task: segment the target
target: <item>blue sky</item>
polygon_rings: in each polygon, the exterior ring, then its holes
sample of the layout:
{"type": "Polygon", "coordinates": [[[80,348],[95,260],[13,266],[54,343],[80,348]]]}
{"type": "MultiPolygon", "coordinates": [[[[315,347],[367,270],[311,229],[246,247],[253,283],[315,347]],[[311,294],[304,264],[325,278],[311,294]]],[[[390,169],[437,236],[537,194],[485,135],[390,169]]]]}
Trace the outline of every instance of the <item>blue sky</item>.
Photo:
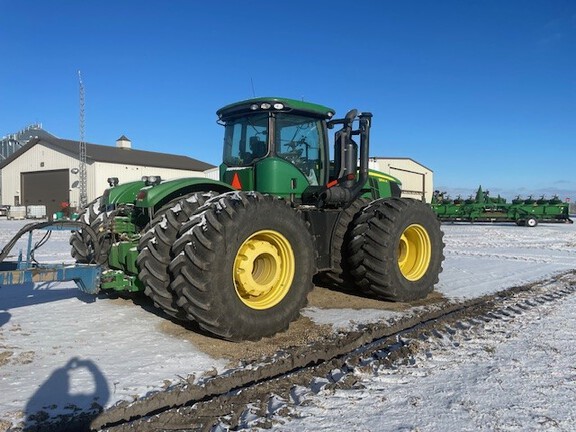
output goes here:
{"type": "Polygon", "coordinates": [[[149,1],[0,0],[0,135],[14,132],[33,122],[41,122],[46,130],[62,138],[79,139],[78,69],[82,71],[86,97],[86,141],[110,146],[124,133],[138,149],[182,154],[215,164],[221,159],[222,128],[216,124],[215,110],[226,104],[254,96],[284,96],[327,105],[343,116],[350,108],[373,112],[371,156],[410,157],[435,171],[435,187],[454,193],[472,194],[480,184],[494,195],[558,194],[576,201],[576,0],[390,1],[291,0],[149,1]]]}

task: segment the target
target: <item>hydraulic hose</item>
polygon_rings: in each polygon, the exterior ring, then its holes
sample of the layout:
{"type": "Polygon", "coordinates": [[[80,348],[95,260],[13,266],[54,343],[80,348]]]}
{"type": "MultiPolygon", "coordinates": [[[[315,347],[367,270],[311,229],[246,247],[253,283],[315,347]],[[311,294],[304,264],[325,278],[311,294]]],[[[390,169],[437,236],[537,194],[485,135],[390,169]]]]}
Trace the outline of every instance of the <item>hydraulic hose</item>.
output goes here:
{"type": "Polygon", "coordinates": [[[52,226],[63,228],[72,228],[81,229],[87,233],[93,241],[95,255],[98,255],[100,251],[100,245],[97,240],[97,236],[94,230],[84,222],[76,221],[60,221],[56,222],[52,221],[46,222],[30,223],[21,228],[16,234],[4,247],[0,253],[0,262],[3,262],[14,246],[23,235],[32,231],[41,229],[52,226]]]}

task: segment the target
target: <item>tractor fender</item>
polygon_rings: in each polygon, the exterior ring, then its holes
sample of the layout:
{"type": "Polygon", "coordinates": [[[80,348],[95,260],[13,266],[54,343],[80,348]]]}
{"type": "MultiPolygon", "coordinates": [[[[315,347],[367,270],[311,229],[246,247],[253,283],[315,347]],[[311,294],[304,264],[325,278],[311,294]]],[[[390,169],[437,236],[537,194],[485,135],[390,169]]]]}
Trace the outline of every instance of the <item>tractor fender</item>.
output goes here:
{"type": "Polygon", "coordinates": [[[137,181],[129,182],[106,189],[103,194],[101,204],[106,208],[112,205],[131,203],[135,202],[137,194],[145,185],[144,181],[139,180],[137,181]]]}
{"type": "Polygon", "coordinates": [[[234,190],[229,184],[208,178],[200,177],[193,177],[164,181],[158,185],[142,187],[136,197],[135,203],[136,207],[147,208],[152,208],[156,209],[174,199],[194,192],[211,191],[222,193],[234,190]]]}

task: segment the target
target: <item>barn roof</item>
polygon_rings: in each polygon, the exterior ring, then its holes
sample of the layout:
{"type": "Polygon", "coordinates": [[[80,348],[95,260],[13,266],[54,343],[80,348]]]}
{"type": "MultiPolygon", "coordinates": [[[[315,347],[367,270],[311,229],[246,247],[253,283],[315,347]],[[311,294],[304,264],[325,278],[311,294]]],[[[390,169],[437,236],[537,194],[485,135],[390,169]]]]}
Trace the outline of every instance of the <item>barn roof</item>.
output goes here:
{"type": "MultiPolygon", "coordinates": [[[[103,162],[127,165],[149,166],[154,167],[178,169],[196,171],[205,171],[215,166],[186,156],[123,148],[86,143],[86,158],[88,163],[93,162],[103,162]]],[[[39,144],[42,144],[53,148],[72,157],[78,157],[79,149],[79,141],[61,139],[50,135],[32,139],[24,146],[10,156],[0,164],[0,170],[8,165],[14,160],[33,147],[39,144]]]]}
{"type": "Polygon", "coordinates": [[[395,157],[375,156],[376,157],[371,156],[369,161],[385,160],[389,160],[410,161],[417,165],[418,165],[431,172],[435,172],[434,171],[421,163],[411,158],[407,157],[395,157]]]}

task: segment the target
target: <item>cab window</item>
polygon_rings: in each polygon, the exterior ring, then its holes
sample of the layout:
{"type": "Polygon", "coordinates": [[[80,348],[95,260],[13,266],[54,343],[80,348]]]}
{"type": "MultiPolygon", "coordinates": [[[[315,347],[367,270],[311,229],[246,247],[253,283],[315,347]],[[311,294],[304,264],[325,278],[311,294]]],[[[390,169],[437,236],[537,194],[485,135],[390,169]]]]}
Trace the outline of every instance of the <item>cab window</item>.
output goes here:
{"type": "Polygon", "coordinates": [[[243,117],[230,121],[225,124],[224,147],[223,162],[228,166],[246,166],[252,164],[253,161],[265,157],[268,152],[268,114],[262,114],[243,117]]]}
{"type": "Polygon", "coordinates": [[[275,138],[276,147],[275,151],[277,156],[288,161],[299,169],[308,179],[310,185],[318,185],[324,177],[324,167],[322,163],[325,149],[323,136],[322,121],[292,114],[278,113],[276,119],[275,128],[276,140],[275,138]]]}

